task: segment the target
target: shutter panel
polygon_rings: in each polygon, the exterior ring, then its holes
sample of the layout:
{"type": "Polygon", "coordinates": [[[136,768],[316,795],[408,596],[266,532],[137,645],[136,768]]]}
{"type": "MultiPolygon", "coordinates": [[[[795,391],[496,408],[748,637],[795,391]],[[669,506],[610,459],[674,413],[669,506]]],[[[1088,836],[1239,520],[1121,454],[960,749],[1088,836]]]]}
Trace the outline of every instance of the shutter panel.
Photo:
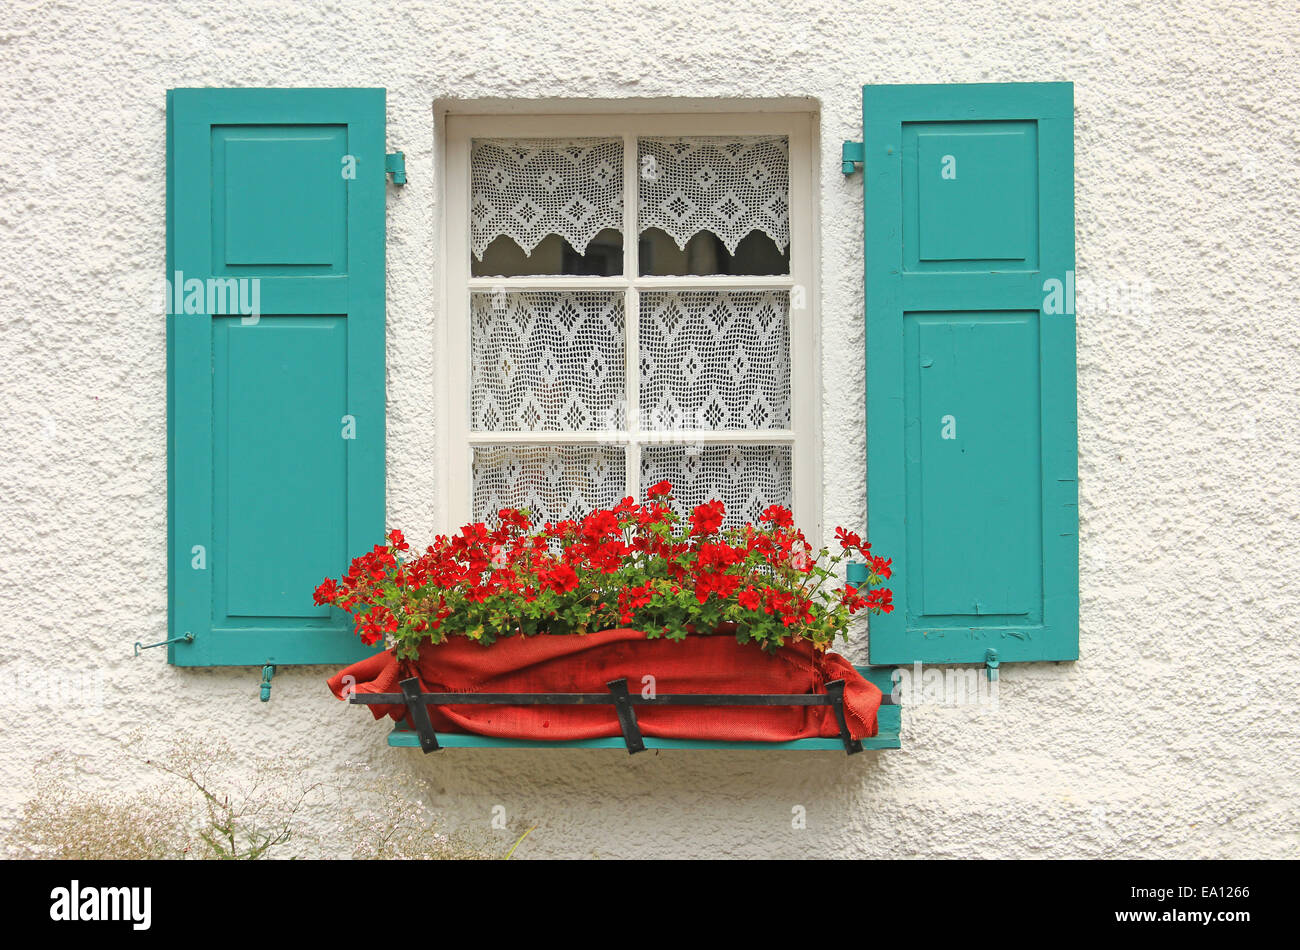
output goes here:
{"type": "Polygon", "coordinates": [[[355,639],[346,613],[313,604],[313,589],[324,577],[342,574],[353,557],[381,541],[384,533],[384,364],[385,90],[379,89],[177,89],[168,92],[168,281],[172,283],[168,320],[169,638],[194,637],[169,645],[169,661],[182,666],[347,663],[374,652],[355,639]]]}
{"type": "Polygon", "coordinates": [[[864,145],[868,489],[869,536],[875,550],[894,559],[895,611],[871,620],[869,654],[872,664],[965,663],[1077,659],[1078,653],[1077,455],[1073,284],[1073,86],[1067,83],[863,87],[864,145]]]}

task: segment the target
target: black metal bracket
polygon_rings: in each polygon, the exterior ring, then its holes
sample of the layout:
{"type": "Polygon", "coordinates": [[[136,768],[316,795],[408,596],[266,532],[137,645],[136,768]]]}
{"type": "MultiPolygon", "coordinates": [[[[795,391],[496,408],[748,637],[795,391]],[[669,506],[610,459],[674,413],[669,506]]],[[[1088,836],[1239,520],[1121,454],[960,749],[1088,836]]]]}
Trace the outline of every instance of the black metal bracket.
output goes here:
{"type": "MultiPolygon", "coordinates": [[[[687,706],[710,707],[745,706],[830,706],[836,718],[847,755],[863,751],[861,740],[853,739],[847,721],[844,703],[845,682],[841,679],[827,681],[824,694],[685,694],[645,696],[629,693],[625,677],[606,683],[609,693],[424,693],[417,677],[400,681],[401,693],[352,694],[350,703],[369,705],[404,705],[424,753],[439,751],[440,746],[428,712],[428,705],[613,705],[628,752],[634,754],[646,749],[635,711],[635,706],[687,706]]],[[[882,705],[897,704],[890,694],[883,694],[882,705]]]]}
{"type": "Polygon", "coordinates": [[[606,684],[612,695],[615,709],[628,753],[633,754],[646,750],[639,727],[625,678],[619,678],[606,684]]]}
{"type": "MultiPolygon", "coordinates": [[[[853,739],[847,723],[844,701],[845,682],[841,679],[826,682],[826,695],[840,728],[840,737],[845,747],[846,754],[853,754],[863,751],[862,741],[853,739]]],[[[889,697],[883,697],[882,702],[889,697]]]]}
{"type": "MultiPolygon", "coordinates": [[[[399,685],[411,720],[416,730],[422,751],[426,754],[441,749],[428,712],[428,706],[420,687],[418,678],[412,677],[401,681],[399,685]]],[[[356,702],[355,694],[352,701],[356,702]]]]}

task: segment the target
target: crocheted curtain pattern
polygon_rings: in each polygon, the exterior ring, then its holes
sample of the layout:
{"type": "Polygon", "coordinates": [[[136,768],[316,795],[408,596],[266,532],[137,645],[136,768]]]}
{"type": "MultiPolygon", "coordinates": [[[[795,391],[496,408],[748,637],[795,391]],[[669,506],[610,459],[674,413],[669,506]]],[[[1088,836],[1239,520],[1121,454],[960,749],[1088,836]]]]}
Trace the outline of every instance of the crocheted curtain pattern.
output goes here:
{"type": "Polygon", "coordinates": [[[698,233],[707,229],[716,235],[733,255],[740,241],[756,229],[768,235],[783,252],[789,246],[789,147],[786,137],[770,136],[728,137],[694,136],[669,138],[643,138],[638,142],[639,195],[638,219],[640,232],[656,227],[669,234],[681,249],[698,233]]]}
{"type": "Polygon", "coordinates": [[[580,291],[477,292],[471,296],[471,428],[484,431],[590,431],[622,428],[625,409],[624,297],[620,292],[580,291]]]}
{"type": "Polygon", "coordinates": [[[581,518],[599,508],[612,508],[625,494],[625,457],[622,448],[600,445],[519,445],[475,446],[473,454],[473,483],[472,516],[475,521],[495,522],[498,511],[506,507],[529,509],[536,523],[581,518]]]}
{"type": "Polygon", "coordinates": [[[784,291],[746,291],[717,290],[643,293],[640,299],[640,398],[642,427],[653,430],[691,429],[730,430],[786,429],[791,421],[789,294],[784,291]]]}
{"type": "Polygon", "coordinates": [[[792,463],[790,446],[753,444],[737,445],[704,444],[700,445],[649,445],[642,448],[640,478],[642,491],[662,480],[672,482],[675,509],[685,517],[695,506],[716,498],[722,501],[726,508],[725,526],[739,526],[747,521],[757,523],[763,510],[772,504],[790,505],[792,501],[792,463]]]}
{"type": "Polygon", "coordinates": [[[504,234],[530,254],[547,235],[557,234],[581,254],[593,238],[606,228],[621,230],[623,213],[623,144],[621,139],[588,138],[572,139],[477,139],[472,142],[470,224],[472,253],[481,261],[488,244],[504,234]]]}

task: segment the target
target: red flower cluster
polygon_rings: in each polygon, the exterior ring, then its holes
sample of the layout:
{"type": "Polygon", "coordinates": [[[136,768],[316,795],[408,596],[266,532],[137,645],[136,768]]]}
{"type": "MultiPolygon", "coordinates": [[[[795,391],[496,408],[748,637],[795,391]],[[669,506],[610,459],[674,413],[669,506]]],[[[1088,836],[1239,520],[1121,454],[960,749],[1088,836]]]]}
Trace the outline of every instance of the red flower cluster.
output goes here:
{"type": "Polygon", "coordinates": [[[892,575],[892,558],[886,559],[875,556],[871,552],[871,547],[869,543],[864,543],[857,533],[847,531],[841,527],[837,527],[835,533],[843,551],[847,554],[857,554],[866,560],[870,568],[870,573],[888,580],[892,575]]]}
{"type": "Polygon", "coordinates": [[[716,499],[695,507],[684,521],[673,509],[670,483],[662,482],[650,488],[642,505],[628,497],[611,509],[534,529],[526,511],[502,509],[494,526],[472,523],[453,536],[438,536],[419,556],[398,558],[411,548],[400,531],[391,531],[386,543],[357,558],[341,580],[327,579],[315,590],[316,603],[335,605],[353,614],[358,634],[369,645],[388,637],[402,655],[413,655],[420,641],[463,635],[487,644],[502,635],[583,632],[617,626],[634,627],[651,636],[684,637],[688,631],[707,632],[734,625],[738,639],[774,648],[790,639],[806,639],[823,648],[847,632],[849,616],[859,611],[888,612],[894,608],[888,589],[826,588],[836,564],[850,556],[867,561],[870,588],[891,576],[891,561],[874,556],[856,533],[836,529],[839,553],[813,552],[787,508],[774,505],[763,511],[759,524],[725,528],[725,506],[716,499]]]}

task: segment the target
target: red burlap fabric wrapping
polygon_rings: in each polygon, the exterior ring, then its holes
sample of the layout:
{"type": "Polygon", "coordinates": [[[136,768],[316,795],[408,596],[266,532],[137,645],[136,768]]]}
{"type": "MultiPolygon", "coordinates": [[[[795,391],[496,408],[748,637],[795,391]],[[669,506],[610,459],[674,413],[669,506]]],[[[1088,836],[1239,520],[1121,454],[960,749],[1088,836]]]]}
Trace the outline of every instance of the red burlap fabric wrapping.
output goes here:
{"type": "MultiPolygon", "coordinates": [[[[821,693],[827,680],[844,679],[846,718],[854,739],[875,736],[882,693],[839,654],[820,653],[807,644],[788,645],[769,655],[754,645],[741,645],[730,635],[690,636],[687,642],[648,640],[637,630],[615,629],[583,635],[545,635],[502,638],[488,648],[459,637],[438,645],[423,644],[417,661],[398,661],[390,650],[349,666],[329,680],[329,688],[342,700],[350,689],[358,693],[398,693],[400,680],[417,675],[425,692],[607,692],[606,682],[626,676],[631,692],[640,692],[644,676],[653,674],[657,693],[821,693]]],[[[831,707],[639,707],[635,709],[642,733],[651,737],[733,741],[783,741],[840,735],[831,707]]],[[[536,706],[458,705],[429,708],[435,730],[501,737],[562,741],[622,735],[613,706],[536,706]]],[[[375,717],[406,718],[404,705],[370,706],[375,717]]]]}

